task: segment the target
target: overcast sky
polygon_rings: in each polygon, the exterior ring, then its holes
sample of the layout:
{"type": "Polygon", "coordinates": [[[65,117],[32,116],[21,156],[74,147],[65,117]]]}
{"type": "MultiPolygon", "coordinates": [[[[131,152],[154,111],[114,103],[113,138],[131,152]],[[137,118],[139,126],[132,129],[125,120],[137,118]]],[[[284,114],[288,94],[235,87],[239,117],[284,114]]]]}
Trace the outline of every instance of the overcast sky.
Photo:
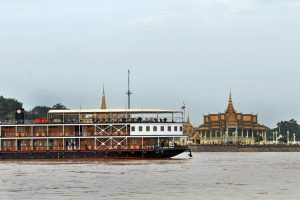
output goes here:
{"type": "Polygon", "coordinates": [[[240,112],[258,114],[259,123],[275,128],[277,121],[295,119],[300,121],[300,1],[294,0],[151,0],[51,0],[47,1],[33,0],[0,0],[0,95],[15,98],[24,103],[26,110],[36,105],[52,106],[59,101],[70,108],[100,108],[101,85],[105,84],[108,108],[126,108],[127,69],[131,69],[132,91],[132,107],[141,108],[164,108],[179,109],[184,100],[193,123],[199,125],[203,122],[203,114],[223,112],[227,106],[229,93],[231,88],[235,109],[240,112]]]}

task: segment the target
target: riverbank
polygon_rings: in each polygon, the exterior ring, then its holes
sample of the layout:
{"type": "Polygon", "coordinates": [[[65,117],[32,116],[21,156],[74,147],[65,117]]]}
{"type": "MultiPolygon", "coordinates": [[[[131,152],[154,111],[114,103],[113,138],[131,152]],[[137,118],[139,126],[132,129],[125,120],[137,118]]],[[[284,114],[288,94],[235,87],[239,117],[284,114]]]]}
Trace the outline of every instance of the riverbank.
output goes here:
{"type": "Polygon", "coordinates": [[[190,145],[189,147],[191,148],[192,152],[300,152],[300,146],[298,145],[190,145]]]}

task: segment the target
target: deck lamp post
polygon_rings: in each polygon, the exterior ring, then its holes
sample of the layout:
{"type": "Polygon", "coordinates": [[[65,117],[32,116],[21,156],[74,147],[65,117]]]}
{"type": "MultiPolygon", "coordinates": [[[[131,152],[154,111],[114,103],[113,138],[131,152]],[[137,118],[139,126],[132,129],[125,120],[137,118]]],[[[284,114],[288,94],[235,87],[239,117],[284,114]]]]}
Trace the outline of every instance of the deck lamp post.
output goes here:
{"type": "Polygon", "coordinates": [[[275,135],[276,133],[276,145],[278,142],[278,132],[276,130],[275,135]]]}
{"type": "Polygon", "coordinates": [[[273,145],[275,142],[275,133],[273,131],[272,135],[273,133],[273,145]]]}
{"type": "Polygon", "coordinates": [[[293,133],[293,143],[296,144],[295,135],[295,133],[293,133]]]}

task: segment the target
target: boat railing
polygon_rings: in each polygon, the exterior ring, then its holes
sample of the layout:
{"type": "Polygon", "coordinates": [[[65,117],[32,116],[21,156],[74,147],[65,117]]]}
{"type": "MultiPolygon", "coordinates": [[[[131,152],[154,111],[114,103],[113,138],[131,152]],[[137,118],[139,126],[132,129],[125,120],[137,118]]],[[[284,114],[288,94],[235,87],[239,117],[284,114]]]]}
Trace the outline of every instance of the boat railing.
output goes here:
{"type": "Polygon", "coordinates": [[[134,123],[181,123],[181,122],[177,120],[173,120],[164,118],[156,119],[143,119],[135,118],[131,118],[129,119],[117,119],[93,120],[95,121],[89,120],[80,120],[76,121],[72,120],[64,120],[53,119],[46,122],[44,122],[38,123],[33,120],[25,120],[21,122],[20,122],[13,120],[8,120],[0,121],[0,125],[13,125],[24,124],[28,125],[33,124],[106,124],[117,123],[121,124],[134,123]]]}
{"type": "Polygon", "coordinates": [[[34,121],[32,120],[25,120],[21,122],[14,120],[1,120],[0,123],[0,125],[10,125],[25,124],[34,124],[34,121]]]}
{"type": "Polygon", "coordinates": [[[83,119],[77,120],[71,119],[73,120],[63,119],[51,119],[50,118],[49,123],[61,123],[76,124],[81,123],[86,124],[113,123],[177,123],[181,122],[181,121],[177,119],[167,118],[142,118],[138,117],[140,118],[118,118],[114,119],[110,118],[96,119],[83,119]]]}

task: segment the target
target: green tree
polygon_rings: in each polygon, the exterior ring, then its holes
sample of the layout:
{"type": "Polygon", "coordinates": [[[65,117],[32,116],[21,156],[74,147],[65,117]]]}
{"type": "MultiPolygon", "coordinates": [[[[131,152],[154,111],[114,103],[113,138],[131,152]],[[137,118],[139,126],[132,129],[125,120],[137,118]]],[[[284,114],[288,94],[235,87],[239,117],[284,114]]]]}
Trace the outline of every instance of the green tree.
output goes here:
{"type": "MultiPolygon", "coordinates": [[[[15,99],[11,98],[6,98],[2,96],[0,96],[0,119],[1,121],[6,120],[14,120],[15,116],[16,109],[21,108],[22,108],[23,104],[15,99]]],[[[25,119],[45,118],[47,117],[47,114],[50,109],[68,109],[63,104],[59,103],[57,103],[51,107],[45,106],[35,106],[32,110],[28,111],[25,111],[25,119]]]]}
{"type": "Polygon", "coordinates": [[[276,131],[283,136],[284,141],[287,140],[287,133],[289,130],[289,140],[292,141],[293,139],[293,134],[295,134],[296,138],[296,140],[299,140],[300,138],[300,134],[299,125],[298,125],[296,120],[292,119],[288,121],[282,121],[277,124],[277,128],[274,130],[276,131]]]}
{"type": "Polygon", "coordinates": [[[6,98],[2,96],[0,96],[0,120],[13,120],[15,115],[16,109],[21,108],[23,104],[15,99],[11,98],[6,98]]]}
{"type": "Polygon", "coordinates": [[[66,106],[62,105],[64,104],[58,103],[56,104],[51,107],[45,106],[36,106],[29,112],[27,112],[28,116],[30,119],[43,118],[47,118],[48,111],[52,109],[60,110],[61,109],[66,109],[66,106]]]}
{"type": "Polygon", "coordinates": [[[53,104],[52,109],[60,110],[63,109],[67,109],[66,106],[65,106],[62,104],[60,103],[58,103],[54,105],[53,104]]]}
{"type": "Polygon", "coordinates": [[[38,118],[47,118],[47,115],[48,111],[52,108],[45,106],[38,106],[34,107],[31,111],[32,117],[33,119],[38,118]]]}

